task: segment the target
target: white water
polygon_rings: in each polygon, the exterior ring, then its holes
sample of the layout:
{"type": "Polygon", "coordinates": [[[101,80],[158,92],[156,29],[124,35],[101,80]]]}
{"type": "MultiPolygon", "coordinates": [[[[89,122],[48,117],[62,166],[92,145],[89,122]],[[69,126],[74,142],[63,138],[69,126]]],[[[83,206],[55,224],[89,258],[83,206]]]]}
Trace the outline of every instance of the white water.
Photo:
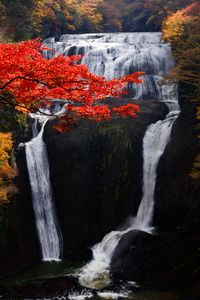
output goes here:
{"type": "Polygon", "coordinates": [[[79,54],[83,54],[82,63],[88,65],[90,71],[96,74],[106,77],[107,79],[118,78],[124,75],[138,71],[145,71],[143,78],[144,82],[140,85],[128,85],[129,94],[137,99],[157,101],[165,102],[169,108],[169,112],[164,120],[152,124],[148,127],[143,140],[143,156],[144,160],[143,169],[143,195],[137,215],[132,218],[125,230],[113,231],[107,234],[100,243],[93,247],[93,260],[83,267],[78,274],[80,283],[84,286],[96,289],[102,288],[111,282],[109,269],[113,253],[120,240],[122,235],[131,230],[136,229],[152,232],[152,222],[154,203],[154,193],[156,181],[156,171],[158,163],[170,139],[172,127],[179,114],[176,85],[171,83],[160,84],[161,79],[171,70],[174,64],[172,59],[170,46],[161,41],[161,33],[102,33],[104,34],[63,35],[58,42],[53,38],[48,39],[44,42],[54,51],[46,51],[44,54],[48,57],[61,53],[65,55],[79,54]]]}
{"type": "Polygon", "coordinates": [[[49,117],[45,117],[38,114],[30,114],[34,121],[32,129],[33,133],[33,137],[31,141],[30,141],[25,144],[25,148],[27,164],[32,194],[34,212],[35,214],[36,225],[41,249],[42,256],[42,260],[47,261],[58,261],[61,259],[62,251],[62,237],[59,228],[54,206],[52,194],[52,189],[50,180],[49,167],[47,152],[45,144],[42,137],[43,135],[45,125],[49,117]],[[40,131],[38,131],[38,125],[42,126],[41,127],[40,131]]]}
{"type": "Polygon", "coordinates": [[[137,99],[160,101],[172,100],[174,97],[174,86],[169,84],[160,85],[160,81],[164,75],[173,67],[173,62],[169,45],[165,44],[161,41],[161,33],[105,33],[101,34],[84,34],[62,35],[59,41],[55,41],[55,38],[50,38],[45,40],[45,44],[53,51],[44,51],[44,56],[48,57],[52,57],[52,55],[57,55],[61,53],[65,55],[80,54],[84,54],[82,61],[82,63],[86,64],[91,72],[105,77],[108,79],[123,77],[121,76],[138,71],[144,71],[145,75],[143,76],[144,82],[140,85],[133,84],[128,87],[130,94],[137,99]]]}
{"type": "Polygon", "coordinates": [[[136,217],[131,225],[133,229],[139,229],[144,231],[151,232],[151,226],[153,216],[154,200],[154,193],[156,182],[156,171],[159,160],[165,149],[170,139],[172,127],[179,114],[179,109],[178,102],[172,102],[168,105],[169,109],[169,112],[163,121],[159,121],[154,124],[152,124],[148,127],[143,140],[143,195],[139,209],[136,217]]]}
{"type": "Polygon", "coordinates": [[[170,139],[172,128],[174,123],[177,118],[180,111],[179,110],[178,102],[173,101],[168,106],[169,108],[169,112],[163,121],[159,121],[154,124],[152,124],[148,127],[143,140],[143,196],[136,217],[132,218],[125,230],[113,231],[107,234],[100,243],[96,244],[93,248],[93,260],[91,261],[83,267],[78,275],[79,277],[79,281],[81,285],[95,289],[100,289],[111,283],[110,272],[110,264],[114,251],[123,235],[132,230],[137,229],[151,233],[153,229],[152,224],[154,201],[154,193],[156,181],[156,171],[159,160],[165,149],[170,139]]]}
{"type": "Polygon", "coordinates": [[[66,100],[66,101],[58,99],[56,99],[50,102],[52,103],[48,105],[44,108],[39,108],[39,112],[42,114],[49,116],[60,116],[66,113],[67,111],[67,106],[69,103],[70,102],[66,100]]]}
{"type": "Polygon", "coordinates": [[[145,71],[144,84],[133,86],[129,86],[129,93],[139,99],[146,99],[154,101],[162,101],[166,103],[169,109],[169,112],[164,120],[150,125],[147,129],[143,142],[143,156],[144,160],[143,171],[143,195],[137,216],[132,218],[125,230],[112,231],[105,236],[102,241],[93,247],[93,259],[81,269],[78,275],[80,284],[84,286],[96,289],[102,288],[111,282],[110,275],[110,264],[113,253],[122,236],[129,231],[134,229],[138,229],[150,232],[152,231],[151,222],[152,222],[154,202],[154,193],[156,181],[156,171],[159,160],[167,145],[170,139],[172,127],[178,115],[179,111],[177,96],[177,90],[175,84],[166,83],[161,86],[160,81],[164,75],[172,69],[173,65],[173,61],[169,45],[162,42],[160,33],[116,33],[112,34],[97,34],[75,35],[67,35],[61,36],[60,41],[56,42],[53,38],[45,41],[48,46],[54,50],[50,52],[45,52],[47,57],[61,53],[66,55],[73,54],[85,54],[81,62],[88,65],[90,71],[99,75],[104,76],[109,79],[137,71],[145,71]]]}

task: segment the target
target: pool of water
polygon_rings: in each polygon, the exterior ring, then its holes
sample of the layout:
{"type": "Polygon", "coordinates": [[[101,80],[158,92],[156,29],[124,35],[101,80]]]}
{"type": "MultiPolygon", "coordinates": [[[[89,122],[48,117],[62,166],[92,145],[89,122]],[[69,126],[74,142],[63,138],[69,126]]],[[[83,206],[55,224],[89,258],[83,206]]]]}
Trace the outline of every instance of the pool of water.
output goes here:
{"type": "MultiPolygon", "coordinates": [[[[195,297],[191,296],[193,292],[189,293],[190,297],[182,297],[182,291],[156,290],[151,290],[134,282],[120,282],[112,284],[98,290],[96,289],[85,288],[80,285],[76,275],[78,271],[84,263],[77,264],[65,261],[63,262],[42,262],[37,264],[21,273],[0,280],[0,300],[69,300],[88,300],[86,299],[95,300],[111,299],[140,300],[186,300],[200,300],[200,296],[195,297]]],[[[194,293],[200,295],[200,288],[194,293]]]]}
{"type": "Polygon", "coordinates": [[[68,275],[75,273],[75,270],[81,266],[82,264],[72,262],[64,261],[53,261],[49,262],[48,261],[44,262],[40,262],[32,267],[27,269],[22,272],[15,275],[9,276],[1,280],[0,279],[0,284],[12,285],[15,284],[20,284],[31,281],[42,279],[46,279],[60,277],[68,275]]]}

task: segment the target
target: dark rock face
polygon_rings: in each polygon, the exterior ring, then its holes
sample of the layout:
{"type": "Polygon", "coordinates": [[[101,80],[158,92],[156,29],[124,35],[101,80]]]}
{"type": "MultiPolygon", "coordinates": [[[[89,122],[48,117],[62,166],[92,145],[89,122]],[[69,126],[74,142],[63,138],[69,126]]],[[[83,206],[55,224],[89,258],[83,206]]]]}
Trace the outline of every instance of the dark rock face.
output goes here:
{"type": "Polygon", "coordinates": [[[199,223],[200,215],[200,206],[199,204],[194,207],[183,226],[178,229],[173,235],[153,236],[147,236],[142,232],[136,232],[132,231],[130,235],[124,235],[114,253],[111,265],[111,271],[115,279],[128,280],[132,280],[148,284],[159,287],[161,286],[165,288],[180,287],[182,290],[186,285],[194,284],[198,284],[200,279],[200,256],[199,252],[200,240],[200,227],[199,223]]]}
{"type": "Polygon", "coordinates": [[[90,252],[88,248],[102,239],[104,235],[118,226],[130,215],[135,215],[137,211],[141,197],[142,177],[142,142],[144,134],[148,125],[164,117],[167,111],[165,105],[161,104],[146,104],[141,106],[142,111],[137,119],[128,118],[122,119],[116,118],[111,121],[98,124],[86,121],[82,122],[70,132],[65,134],[60,134],[52,131],[52,122],[48,122],[45,132],[45,140],[49,156],[52,183],[53,187],[58,215],[63,235],[64,245],[64,257],[77,260],[89,258],[90,252]]]}
{"type": "MultiPolygon", "coordinates": [[[[91,254],[89,247],[102,239],[104,235],[118,226],[131,214],[136,214],[141,197],[142,161],[142,141],[147,126],[151,123],[163,118],[167,112],[166,105],[159,103],[143,103],[141,107],[141,112],[136,120],[129,118],[113,119],[112,121],[98,124],[90,122],[82,122],[68,134],[59,134],[52,130],[52,122],[47,123],[45,131],[45,139],[48,149],[55,204],[63,235],[64,249],[64,258],[77,260],[88,259],[91,254]]],[[[5,276],[10,273],[22,270],[40,260],[40,248],[36,230],[31,193],[24,149],[16,150],[16,159],[18,170],[18,176],[15,181],[19,191],[13,198],[9,210],[9,233],[8,240],[0,260],[0,276],[5,276]]],[[[31,120],[28,120],[28,126],[25,141],[31,139],[31,120]]],[[[119,105],[129,100],[126,99],[122,101],[117,100],[119,105]]]]}
{"type": "Polygon", "coordinates": [[[135,245],[135,239],[134,232],[128,236],[123,236],[123,240],[119,244],[114,253],[111,265],[111,270],[115,279],[134,280],[152,284],[155,286],[174,287],[180,286],[182,290],[185,284],[197,284],[200,280],[200,256],[199,252],[200,246],[200,205],[199,201],[200,189],[200,185],[191,178],[190,174],[195,157],[199,151],[199,142],[197,138],[197,131],[195,117],[196,109],[196,105],[191,103],[184,103],[182,106],[182,111],[174,126],[171,139],[159,163],[157,171],[158,173],[155,194],[155,202],[154,225],[159,226],[162,230],[171,231],[171,234],[166,234],[161,237],[149,239],[146,243],[142,233],[137,233],[141,238],[139,244],[135,245]]]}
{"type": "MultiPolygon", "coordinates": [[[[69,133],[60,134],[52,130],[53,120],[47,123],[44,136],[49,156],[51,176],[57,212],[63,235],[64,247],[64,258],[78,260],[90,258],[89,246],[101,240],[105,234],[117,227],[130,215],[136,215],[141,198],[142,190],[142,142],[147,126],[151,123],[163,118],[167,112],[165,105],[160,103],[150,104],[141,104],[141,112],[136,120],[125,118],[99,124],[83,121],[69,133]]],[[[200,278],[199,266],[200,262],[199,250],[200,230],[199,224],[200,216],[200,210],[198,198],[199,192],[199,185],[194,185],[189,175],[194,158],[198,151],[197,136],[194,119],[195,106],[184,104],[179,118],[176,122],[173,131],[172,138],[165,151],[158,166],[158,175],[155,196],[156,200],[155,207],[154,224],[168,230],[175,229],[176,225],[181,227],[172,235],[154,236],[138,231],[132,231],[123,236],[114,253],[111,265],[111,270],[115,279],[123,279],[163,283],[172,284],[178,280],[185,282],[190,276],[193,281],[200,278]]],[[[20,150],[17,155],[17,164],[20,172],[16,182],[21,195],[15,197],[10,208],[10,233],[7,258],[13,257],[11,268],[3,269],[8,263],[5,256],[1,257],[1,275],[5,275],[14,270],[19,270],[40,259],[40,252],[34,220],[28,176],[24,151],[20,150]]]]}
{"type": "MultiPolygon", "coordinates": [[[[29,267],[40,259],[40,252],[36,229],[31,197],[31,193],[29,185],[29,181],[26,164],[25,153],[22,147],[16,154],[17,163],[19,167],[18,170],[18,177],[14,180],[19,192],[14,194],[10,199],[10,202],[8,210],[8,232],[6,238],[6,246],[5,250],[1,252],[0,261],[0,277],[6,276],[11,273],[15,273],[17,271],[23,271],[23,269],[29,267]]],[[[3,249],[0,243],[1,250],[3,249]]]]}
{"type": "Polygon", "coordinates": [[[163,155],[160,160],[157,171],[157,178],[155,192],[154,224],[160,226],[164,229],[168,230],[180,225],[197,200],[199,196],[194,189],[193,182],[190,174],[195,158],[199,152],[199,147],[198,134],[196,125],[197,121],[195,120],[196,106],[194,103],[187,103],[182,106],[182,110],[177,121],[174,125],[171,140],[167,146],[163,155]]]}
{"type": "Polygon", "coordinates": [[[24,260],[28,260],[29,262],[36,261],[40,258],[40,254],[39,243],[35,223],[35,218],[33,209],[32,204],[31,192],[29,182],[29,178],[27,168],[24,148],[19,150],[16,157],[18,164],[20,167],[18,170],[18,176],[16,179],[16,186],[18,187],[19,193],[17,198],[12,204],[10,208],[10,214],[13,214],[10,218],[10,232],[13,232],[14,239],[16,244],[19,245],[20,257],[24,260]]]}

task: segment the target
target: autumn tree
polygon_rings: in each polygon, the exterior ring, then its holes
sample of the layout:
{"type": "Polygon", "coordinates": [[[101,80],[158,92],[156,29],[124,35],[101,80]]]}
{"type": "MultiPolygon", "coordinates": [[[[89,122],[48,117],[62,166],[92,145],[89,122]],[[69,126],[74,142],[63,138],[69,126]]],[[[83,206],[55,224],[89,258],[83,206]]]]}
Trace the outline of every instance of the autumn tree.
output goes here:
{"type": "Polygon", "coordinates": [[[73,15],[74,23],[76,28],[76,32],[97,32],[102,30],[103,18],[99,8],[103,2],[103,0],[78,0],[74,1],[74,12],[75,14],[73,15]]]}
{"type": "MultiPolygon", "coordinates": [[[[116,0],[114,1],[110,1],[111,4],[115,3],[119,14],[117,18],[120,22],[122,31],[160,31],[163,20],[168,16],[192,2],[192,0],[176,0],[172,1],[168,0],[133,0],[135,1],[127,0],[116,0]]],[[[104,12],[103,10],[102,12],[103,19],[106,11],[106,7],[104,12]]],[[[104,5],[106,6],[108,0],[104,0],[104,5]]],[[[112,17],[109,21],[112,23],[113,14],[111,12],[112,17]]],[[[115,20],[116,13],[114,13],[114,18],[115,20]]]]}
{"type": "Polygon", "coordinates": [[[71,13],[73,9],[72,5],[74,1],[69,1],[69,6],[66,1],[59,1],[49,0],[51,1],[44,0],[39,1],[34,1],[34,5],[32,13],[33,29],[36,35],[45,36],[45,37],[57,35],[64,31],[68,31],[69,32],[75,30],[71,13]]]}
{"type": "Polygon", "coordinates": [[[3,2],[0,0],[0,43],[6,42],[10,41],[9,40],[8,34],[10,25],[8,20],[7,11],[6,13],[6,8],[3,2]]]}
{"type": "Polygon", "coordinates": [[[31,0],[28,1],[24,0],[0,0],[3,4],[5,9],[5,22],[4,29],[6,33],[10,40],[23,40],[31,38],[33,29],[32,26],[32,20],[31,15],[33,7],[33,1],[31,0]]]}
{"type": "MultiPolygon", "coordinates": [[[[196,129],[200,130],[200,123],[199,125],[200,117],[200,72],[199,74],[200,66],[200,34],[199,30],[200,26],[200,2],[195,2],[183,9],[179,10],[175,13],[171,15],[164,21],[163,28],[163,36],[165,40],[171,43],[174,56],[176,62],[176,66],[168,77],[171,78],[175,78],[179,81],[181,92],[182,99],[188,102],[189,101],[194,102],[197,108],[196,118],[198,125],[196,129]]],[[[191,174],[192,178],[199,181],[200,177],[200,154],[196,157],[191,174]]]]}
{"type": "Polygon", "coordinates": [[[12,195],[17,192],[17,190],[13,183],[13,179],[15,176],[15,170],[10,166],[12,149],[13,144],[12,139],[12,135],[9,131],[9,133],[0,132],[0,235],[1,253],[4,253],[4,251],[6,243],[8,236],[7,237],[8,231],[8,217],[9,207],[11,196],[12,195]]]}
{"type": "Polygon", "coordinates": [[[180,10],[166,18],[163,24],[163,38],[172,44],[173,53],[176,61],[176,66],[172,72],[170,76],[179,80],[187,85],[187,89],[191,92],[186,96],[191,99],[199,101],[200,97],[200,76],[199,72],[200,68],[200,35],[199,31],[200,19],[200,2],[194,2],[194,3],[181,10],[180,10]]]}
{"type": "Polygon", "coordinates": [[[150,0],[62,0],[57,1],[52,0],[0,0],[0,16],[4,24],[2,28],[6,33],[5,37],[9,36],[9,38],[15,41],[30,39],[39,36],[45,37],[60,35],[66,33],[74,33],[101,32],[105,31],[109,32],[124,31],[156,31],[160,30],[163,19],[167,16],[172,14],[187,5],[193,2],[192,0],[150,0]]]}
{"type": "Polygon", "coordinates": [[[148,17],[145,23],[147,27],[154,28],[154,30],[160,30],[162,25],[163,20],[168,16],[172,15],[173,13],[189,4],[193,2],[192,0],[181,0],[183,1],[177,0],[172,0],[174,1],[168,0],[153,0],[151,1],[145,0],[144,5],[144,12],[145,10],[148,17]]]}
{"type": "Polygon", "coordinates": [[[97,10],[98,6],[103,0],[64,0],[57,1],[51,0],[43,0],[39,1],[34,1],[34,7],[32,13],[33,27],[37,35],[48,37],[49,36],[53,36],[68,32],[82,32],[97,31],[101,29],[100,25],[102,21],[102,16],[97,10]]]}
{"type": "Polygon", "coordinates": [[[123,8],[124,8],[123,1],[121,0],[104,0],[99,6],[99,11],[102,17],[103,23],[102,21],[102,25],[103,31],[108,32],[119,32],[123,30],[122,28],[122,24],[123,8]]]}
{"type": "Polygon", "coordinates": [[[3,203],[7,203],[8,201],[8,194],[13,188],[12,180],[15,175],[15,173],[14,169],[10,166],[10,162],[9,161],[12,149],[13,142],[12,141],[12,134],[10,133],[4,133],[0,132],[0,142],[1,140],[0,147],[0,202],[3,203]]]}
{"type": "MultiPolygon", "coordinates": [[[[61,55],[55,57],[51,59],[46,59],[42,57],[43,44],[37,39],[24,42],[9,44],[0,44],[0,99],[1,103],[7,103],[15,106],[18,110],[34,112],[40,107],[52,104],[51,100],[57,98],[65,100],[70,100],[72,103],[67,105],[68,114],[62,117],[62,124],[64,128],[77,118],[80,117],[98,120],[107,119],[111,119],[111,113],[120,112],[110,108],[106,105],[100,102],[107,97],[117,97],[122,93],[125,86],[130,82],[140,83],[143,81],[139,78],[143,73],[138,72],[130,75],[125,76],[120,79],[107,80],[104,78],[90,73],[87,66],[80,64],[76,64],[80,58],[79,56],[65,57],[61,55]]],[[[135,117],[138,107],[135,103],[130,105],[121,107],[120,114],[135,117]]]]}
{"type": "Polygon", "coordinates": [[[12,148],[12,141],[11,134],[9,133],[1,133],[0,131],[0,138],[1,142],[0,149],[0,165],[8,165],[9,154],[9,150],[10,152],[12,148]]]}

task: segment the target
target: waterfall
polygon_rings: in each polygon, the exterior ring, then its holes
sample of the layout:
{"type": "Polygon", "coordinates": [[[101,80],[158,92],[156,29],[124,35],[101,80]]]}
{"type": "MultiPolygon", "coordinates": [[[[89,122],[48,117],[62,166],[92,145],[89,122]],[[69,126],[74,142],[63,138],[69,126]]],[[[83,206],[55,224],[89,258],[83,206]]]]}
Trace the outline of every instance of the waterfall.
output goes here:
{"type": "Polygon", "coordinates": [[[105,236],[102,241],[93,247],[93,260],[84,266],[80,271],[78,275],[80,283],[84,286],[97,289],[103,287],[111,282],[109,271],[112,255],[122,236],[130,230],[137,229],[152,232],[152,222],[154,202],[154,193],[156,181],[156,171],[160,158],[169,142],[173,125],[178,116],[179,112],[177,89],[176,84],[168,83],[161,85],[160,82],[167,73],[172,69],[174,65],[169,44],[164,43],[161,39],[161,33],[105,33],[101,34],[86,34],[62,35],[58,41],[53,38],[45,39],[45,43],[52,51],[45,50],[44,54],[47,58],[61,53],[65,55],[84,54],[81,63],[86,64],[91,72],[109,79],[118,78],[124,75],[139,71],[144,71],[143,83],[140,85],[129,84],[128,89],[129,95],[139,100],[158,101],[166,103],[169,111],[164,120],[151,124],[147,129],[143,141],[143,194],[138,212],[136,216],[132,218],[125,230],[112,231],[105,236]]]}
{"type": "Polygon", "coordinates": [[[32,194],[33,204],[34,211],[38,236],[40,244],[42,256],[42,261],[58,261],[61,259],[62,251],[62,238],[59,227],[54,206],[52,194],[52,189],[50,180],[49,167],[47,152],[45,144],[42,137],[43,135],[45,125],[48,120],[48,117],[37,114],[30,114],[34,121],[32,128],[33,137],[31,141],[27,142],[25,145],[26,158],[28,171],[32,194]],[[38,130],[38,126],[42,126],[39,132],[38,130]]]}
{"type": "Polygon", "coordinates": [[[44,42],[52,51],[44,50],[44,56],[49,58],[55,55],[62,54],[66,55],[79,54],[84,55],[81,62],[87,65],[92,73],[106,77],[107,79],[118,78],[130,73],[141,71],[145,72],[143,79],[144,81],[141,85],[129,84],[128,89],[130,95],[137,99],[159,101],[173,100],[174,96],[174,86],[169,84],[160,85],[160,81],[163,77],[163,75],[170,71],[173,66],[173,61],[171,58],[171,53],[170,46],[161,41],[161,33],[104,33],[102,34],[71,34],[62,35],[58,41],[53,38],[46,39],[44,42]]]}
{"type": "Polygon", "coordinates": [[[152,224],[154,201],[154,193],[156,181],[156,171],[159,160],[165,149],[170,139],[172,129],[173,125],[179,114],[179,109],[178,102],[174,101],[170,103],[166,103],[169,108],[169,112],[163,121],[159,121],[154,124],[152,124],[148,127],[143,140],[143,196],[136,217],[132,218],[128,226],[125,230],[113,231],[107,234],[100,243],[96,244],[93,248],[93,260],[84,266],[79,273],[79,282],[84,286],[96,289],[102,288],[103,287],[111,282],[109,270],[111,260],[115,249],[123,235],[131,230],[138,229],[151,233],[153,229],[152,224]]]}
{"type": "Polygon", "coordinates": [[[159,160],[165,149],[170,139],[172,127],[179,114],[179,109],[178,102],[171,102],[170,104],[166,103],[169,109],[169,112],[163,121],[159,121],[154,124],[152,124],[148,127],[143,140],[143,194],[140,206],[137,215],[132,224],[131,227],[135,229],[139,229],[144,231],[151,232],[151,226],[153,216],[154,198],[154,193],[156,182],[156,171],[159,160]]]}

